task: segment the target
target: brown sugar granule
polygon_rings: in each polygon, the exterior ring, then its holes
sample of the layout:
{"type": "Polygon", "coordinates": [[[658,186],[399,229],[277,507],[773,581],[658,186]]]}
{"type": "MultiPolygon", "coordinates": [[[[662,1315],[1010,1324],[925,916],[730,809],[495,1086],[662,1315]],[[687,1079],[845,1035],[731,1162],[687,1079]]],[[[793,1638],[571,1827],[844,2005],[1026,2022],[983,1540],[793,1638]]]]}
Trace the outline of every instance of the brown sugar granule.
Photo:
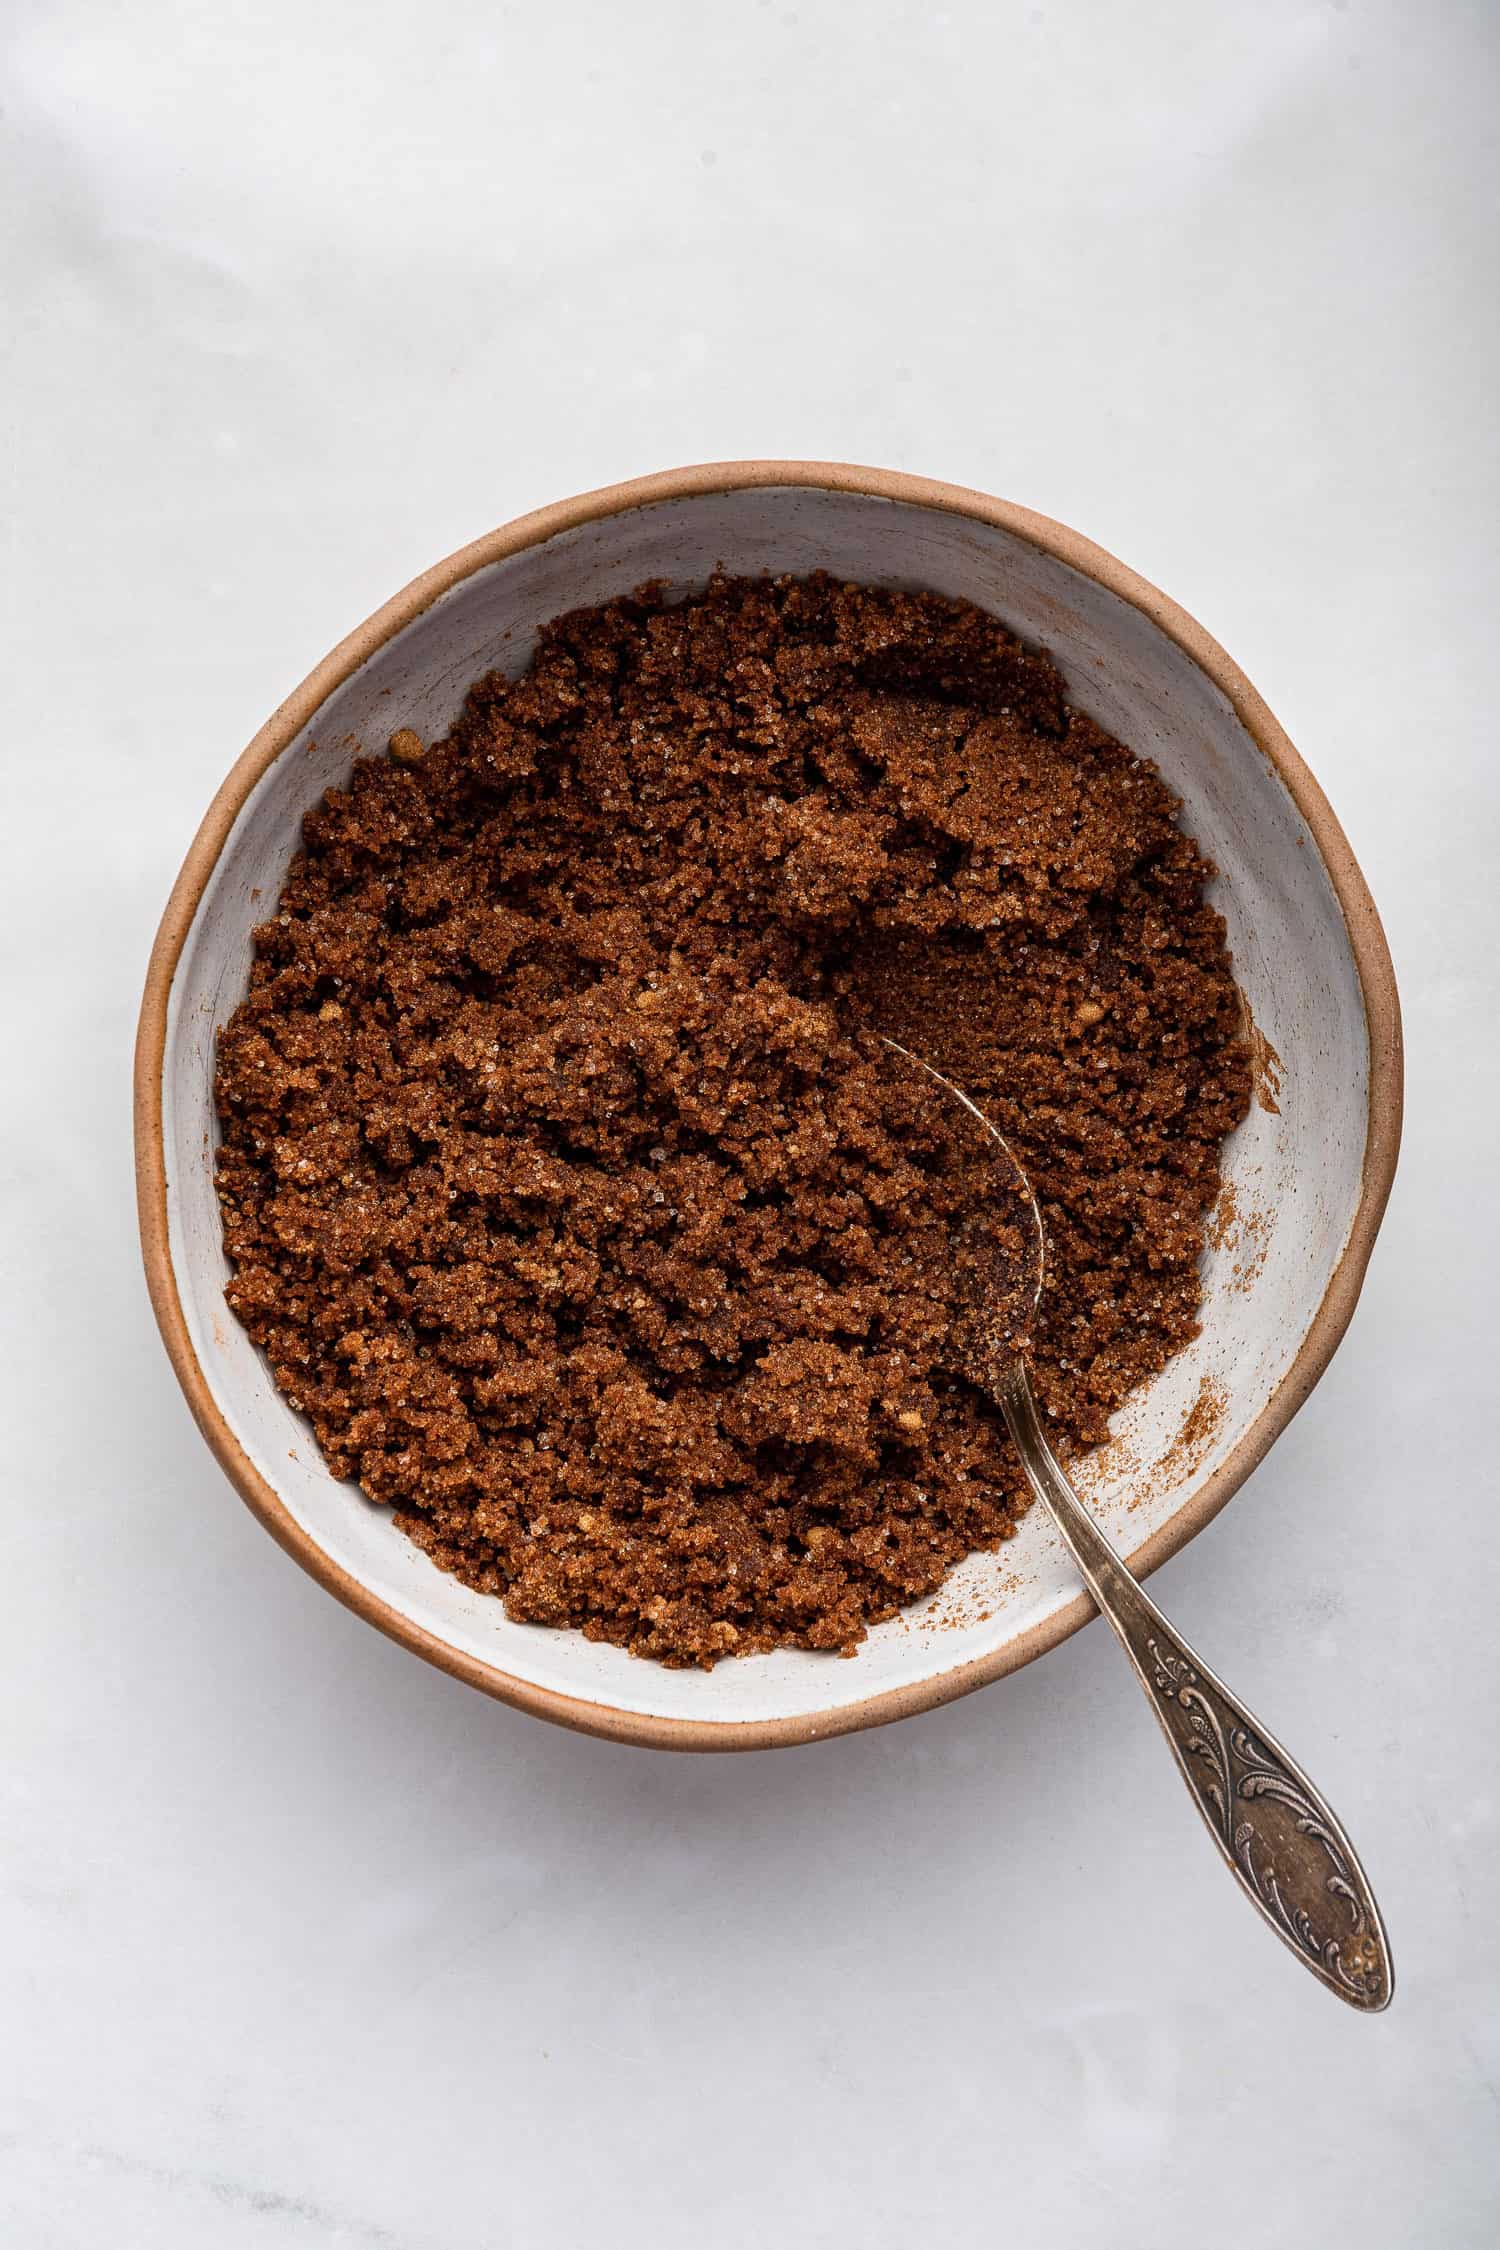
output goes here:
{"type": "Polygon", "coordinates": [[[849,1654],[871,1624],[935,1588],[955,1561],[1012,1533],[1026,1494],[999,1417],[954,1361],[953,1232],[986,1198],[957,1115],[882,1047],[885,1032],[954,1078],[1014,1142],[1044,1205],[1050,1262],[1031,1350],[1038,1391],[1064,1449],[1102,1440],[1111,1411],[1194,1333],[1205,1222],[1219,1187],[1219,1144],[1247,1109],[1250,1073],[1220,917],[1203,901],[1208,869],[1157,772],[1067,705],[1055,667],[971,605],[812,580],[720,580],[680,607],[652,589],[548,626],[525,677],[478,680],[448,738],[427,746],[406,728],[309,814],[275,914],[257,933],[249,990],[218,1044],[219,1189],[234,1306],[339,1477],[354,1477],[436,1561],[526,1619],[567,1626],[677,1665],[790,1645],[849,1654]]]}

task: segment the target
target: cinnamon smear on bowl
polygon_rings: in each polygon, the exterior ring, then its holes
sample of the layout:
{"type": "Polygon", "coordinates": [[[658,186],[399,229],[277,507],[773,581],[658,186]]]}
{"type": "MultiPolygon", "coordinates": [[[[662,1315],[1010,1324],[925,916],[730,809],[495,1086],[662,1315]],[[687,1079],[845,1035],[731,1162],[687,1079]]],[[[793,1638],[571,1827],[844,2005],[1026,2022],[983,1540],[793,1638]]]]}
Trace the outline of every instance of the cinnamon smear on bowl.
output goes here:
{"type": "Polygon", "coordinates": [[[889,1066],[883,1032],[951,1076],[1012,1141],[1043,1203],[1048,1281],[1030,1347],[1038,1396],[1065,1451],[1102,1441],[1111,1411],[1195,1333],[1205,1221],[1219,1189],[1219,1144],[1247,1111],[1251,1075],[1221,919],[1203,898],[1209,874],[1157,772],[1067,705],[1056,668],[972,605],[815,578],[716,581],[683,605],[654,589],[550,624],[523,679],[479,679],[447,739],[429,746],[408,726],[309,814],[274,915],[257,931],[249,991],[218,1041],[219,1196],[233,1277],[226,1294],[339,1478],[354,1478],[434,1560],[526,1620],[572,1628],[675,1665],[792,1646],[839,1653],[1015,1527],[1027,1495],[998,1413],[953,1364],[952,1232],[967,1211],[1002,1208],[950,1103],[889,1066]]]}

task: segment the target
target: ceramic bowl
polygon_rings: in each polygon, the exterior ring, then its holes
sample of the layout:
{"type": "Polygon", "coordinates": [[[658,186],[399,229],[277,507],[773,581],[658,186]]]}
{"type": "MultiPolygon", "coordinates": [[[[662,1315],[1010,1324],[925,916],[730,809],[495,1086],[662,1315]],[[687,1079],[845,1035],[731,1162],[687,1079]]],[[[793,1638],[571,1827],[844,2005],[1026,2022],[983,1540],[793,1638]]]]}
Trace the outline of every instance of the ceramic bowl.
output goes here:
{"type": "Polygon", "coordinates": [[[1081,536],[1015,505],[905,475],[836,465],[771,462],[704,466],[644,479],[547,507],[483,538],[415,580],[331,653],[257,734],[216,795],[172,893],[152,957],[139,1030],[136,1097],[140,1211],[147,1276],[169,1354],[200,1427],[232,1483],[286,1550],[356,1612],[435,1664],[533,1713],[619,1739],[700,1750],[797,1743],[911,1714],[994,1680],[1062,1640],[1093,1613],[1039,1509],[1000,1552],[969,1557],[935,1596],[874,1631],[852,1660],[785,1651],[696,1672],[666,1669],[570,1632],[510,1622],[502,1606],[441,1573],[353,1485],[336,1482],[222,1299],[226,1273],[212,1179],[214,1036],[246,988],[252,930],[276,895],[305,811],[402,724],[429,738],[445,732],[472,677],[497,664],[520,671],[544,620],[659,579],[685,594],[719,564],[736,573],[829,571],[846,580],[935,590],[980,604],[1052,654],[1074,703],[1159,768],[1182,801],[1184,822],[1210,855],[1256,1052],[1257,1101],[1226,1150],[1227,1181],[1206,1257],[1201,1335],[1118,1416],[1113,1441],[1088,1467],[1088,1491],[1108,1530],[1141,1571],[1171,1555],[1227,1502],[1307,1396],[1345,1332],[1395,1169],[1401,1104],[1400,1023],[1390,959],[1369,893],[1328,803],[1265,705],[1222,650],[1176,605],[1081,536]]]}

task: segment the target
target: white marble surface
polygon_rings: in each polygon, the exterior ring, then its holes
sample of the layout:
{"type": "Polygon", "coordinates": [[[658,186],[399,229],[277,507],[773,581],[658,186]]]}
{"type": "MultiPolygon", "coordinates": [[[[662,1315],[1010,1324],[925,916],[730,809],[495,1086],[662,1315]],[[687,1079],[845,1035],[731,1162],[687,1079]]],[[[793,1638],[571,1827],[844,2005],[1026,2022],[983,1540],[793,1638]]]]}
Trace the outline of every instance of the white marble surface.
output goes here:
{"type": "Polygon", "coordinates": [[[1227,2250],[1478,2250],[1499,2232],[1493,1449],[1475,1400],[1492,1384],[1495,857],[1494,14],[1481,1],[1023,6],[605,4],[227,6],[12,0],[3,22],[7,395],[4,1241],[6,1532],[0,1641],[0,2240],[21,2250],[490,2250],[571,2244],[1227,2250]],[[134,1246],[126,1085],[133,1014],[151,930],[187,838],[231,755],[316,657],[406,576],[477,531],[556,494],[682,459],[779,452],[891,462],[982,485],[1074,521],[1187,602],[1245,664],[1329,788],[1385,912],[1409,1016],[1411,1105],[1404,1165],[1359,1317],[1322,1389],[1227,1515],[1160,1576],[1164,1601],[1324,1780],[1366,1853],[1393,1927],[1403,1988],[1380,2022],[1343,2013],[1259,1929],[1216,1866],[1100,1627],[988,1694],[893,1730],[760,1758],[677,1761],[567,1736],[485,1702],[378,1639],[293,1569],[232,1497],[196,1438],[150,1324],[134,1246]]]}

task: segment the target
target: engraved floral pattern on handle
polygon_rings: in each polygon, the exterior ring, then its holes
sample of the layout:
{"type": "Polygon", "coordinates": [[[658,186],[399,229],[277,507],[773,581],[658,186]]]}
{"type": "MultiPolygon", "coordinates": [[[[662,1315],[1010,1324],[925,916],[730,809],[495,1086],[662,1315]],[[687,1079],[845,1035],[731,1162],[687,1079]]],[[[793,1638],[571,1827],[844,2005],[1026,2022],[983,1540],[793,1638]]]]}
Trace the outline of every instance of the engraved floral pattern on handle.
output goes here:
{"type": "Polygon", "coordinates": [[[1314,1975],[1347,2003],[1369,2014],[1386,2008],[1394,1990],[1391,1957],[1377,1906],[1353,1847],[1330,1809],[1298,1766],[1178,1635],[1139,1584],[1076,1493],[1046,1439],[1022,1356],[1005,1367],[995,1393],[1031,1486],[1049,1510],[1104,1616],[1117,1635],[1158,1717],[1201,1816],[1238,1883],[1271,1928],[1314,1975]]]}
{"type": "Polygon", "coordinates": [[[1243,1715],[1211,1677],[1205,1678],[1187,1652],[1162,1631],[1146,1642],[1163,1720],[1184,1757],[1189,1781],[1213,1812],[1223,1846],[1270,1921],[1358,2006],[1379,2007],[1388,1997],[1386,1959],[1376,1915],[1352,1850],[1333,1817],[1320,1805],[1305,1778],[1280,1748],[1251,1730],[1243,1715]]]}

